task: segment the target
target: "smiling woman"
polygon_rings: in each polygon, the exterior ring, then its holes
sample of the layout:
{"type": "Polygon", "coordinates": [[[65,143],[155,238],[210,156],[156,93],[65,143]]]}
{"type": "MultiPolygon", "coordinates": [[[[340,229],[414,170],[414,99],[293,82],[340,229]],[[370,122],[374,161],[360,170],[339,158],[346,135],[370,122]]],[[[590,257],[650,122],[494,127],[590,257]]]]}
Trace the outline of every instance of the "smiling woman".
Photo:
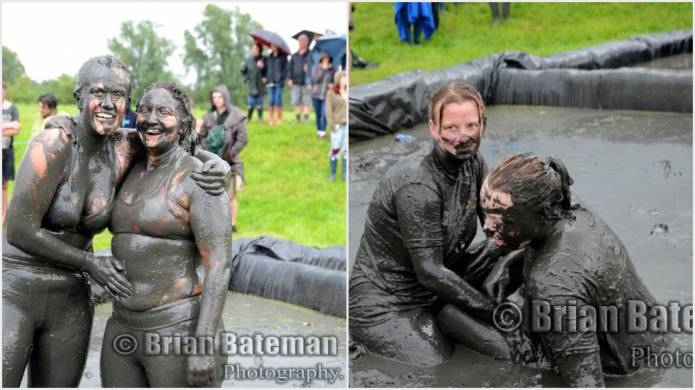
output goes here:
{"type": "Polygon", "coordinates": [[[116,200],[110,228],[113,234],[112,249],[134,289],[134,294],[114,301],[114,312],[106,326],[101,357],[102,383],[108,387],[179,387],[191,385],[217,386],[221,384],[226,359],[220,354],[219,344],[214,347],[217,353],[200,356],[176,354],[170,356],[134,354],[126,356],[113,347],[123,333],[134,335],[140,345],[145,345],[145,339],[153,332],[164,338],[185,334],[201,338],[214,338],[224,330],[221,318],[230,277],[231,219],[209,217],[213,215],[227,215],[230,208],[225,196],[213,196],[199,188],[190,175],[203,164],[191,155],[192,117],[190,99],[181,88],[171,83],[156,83],[146,89],[138,107],[137,133],[145,147],[147,158],[136,165],[126,178],[116,200]],[[198,275],[198,266],[204,270],[204,280],[198,275]]]}
{"type": "MultiPolygon", "coordinates": [[[[118,129],[130,94],[130,79],[124,63],[110,55],[91,58],[80,68],[74,94],[81,114],[74,118],[55,118],[32,142],[18,172],[14,194],[7,211],[10,222],[3,233],[3,385],[19,387],[27,363],[31,362],[30,383],[34,386],[74,387],[79,383],[86,358],[93,313],[86,273],[115,297],[126,298],[133,292],[130,282],[124,277],[122,264],[114,259],[95,257],[91,250],[93,236],[105,229],[111,218],[115,192],[131,165],[141,158],[142,145],[133,135],[118,129]]],[[[223,177],[226,173],[223,167],[210,177],[223,177]]],[[[209,167],[215,166],[215,156],[209,163],[209,167]]],[[[224,186],[224,180],[219,180],[217,188],[224,186]]]]}

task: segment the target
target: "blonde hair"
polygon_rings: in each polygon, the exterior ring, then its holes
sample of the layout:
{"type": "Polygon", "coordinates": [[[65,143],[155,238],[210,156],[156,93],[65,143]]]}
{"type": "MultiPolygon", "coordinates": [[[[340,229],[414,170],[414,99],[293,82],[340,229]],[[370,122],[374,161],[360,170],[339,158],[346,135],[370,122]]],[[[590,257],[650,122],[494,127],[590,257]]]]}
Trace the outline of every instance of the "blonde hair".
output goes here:
{"type": "Polygon", "coordinates": [[[479,92],[472,86],[463,82],[458,81],[446,84],[434,93],[430,100],[429,111],[430,120],[436,125],[440,124],[442,119],[444,107],[449,104],[454,103],[462,103],[466,101],[471,101],[476,104],[478,111],[480,124],[484,129],[486,122],[486,109],[482,98],[479,92]]]}

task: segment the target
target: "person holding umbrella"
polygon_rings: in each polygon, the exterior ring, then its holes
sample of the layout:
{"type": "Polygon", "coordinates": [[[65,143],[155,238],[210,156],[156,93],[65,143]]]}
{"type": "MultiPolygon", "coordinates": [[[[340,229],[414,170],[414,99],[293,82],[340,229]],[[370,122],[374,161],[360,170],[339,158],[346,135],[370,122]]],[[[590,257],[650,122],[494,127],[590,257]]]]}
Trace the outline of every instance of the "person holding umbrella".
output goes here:
{"type": "Polygon", "coordinates": [[[263,80],[266,75],[265,57],[262,54],[262,45],[257,42],[254,42],[250,56],[246,58],[242,70],[243,75],[248,88],[247,102],[248,108],[247,117],[249,122],[251,121],[254,109],[257,110],[259,122],[263,120],[263,102],[265,91],[263,80]]]}
{"type": "Polygon", "coordinates": [[[282,124],[282,110],[283,112],[282,97],[283,87],[287,77],[287,71],[288,65],[287,56],[290,52],[288,45],[278,34],[267,30],[262,30],[249,34],[255,41],[271,48],[271,54],[267,57],[266,66],[266,83],[269,95],[269,125],[282,124]],[[277,115],[277,119],[273,118],[277,115]]]}

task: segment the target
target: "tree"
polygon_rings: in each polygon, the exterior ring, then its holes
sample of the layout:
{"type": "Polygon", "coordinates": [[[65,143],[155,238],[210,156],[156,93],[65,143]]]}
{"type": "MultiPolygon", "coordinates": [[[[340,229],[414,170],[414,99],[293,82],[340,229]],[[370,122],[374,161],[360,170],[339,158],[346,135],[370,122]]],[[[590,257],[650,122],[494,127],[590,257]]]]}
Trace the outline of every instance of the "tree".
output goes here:
{"type": "Polygon", "coordinates": [[[197,77],[191,92],[198,105],[208,106],[209,100],[209,91],[217,85],[224,84],[229,88],[232,100],[236,105],[243,101],[246,91],[241,73],[241,69],[245,55],[252,42],[249,33],[262,28],[260,24],[252,19],[250,15],[243,13],[236,7],[232,10],[225,10],[214,5],[207,5],[203,12],[203,21],[194,28],[195,35],[187,30],[184,33],[184,64],[187,71],[194,70],[197,77]]]}
{"type": "Polygon", "coordinates": [[[121,38],[110,38],[107,45],[110,51],[127,65],[131,74],[132,87],[131,96],[135,102],[141,97],[145,88],[156,81],[175,81],[173,75],[167,68],[168,58],[173,53],[175,46],[171,40],[158,36],[155,30],[159,26],[150,21],[145,21],[135,24],[131,20],[121,24],[121,38]]]}
{"type": "Polygon", "coordinates": [[[42,93],[53,93],[59,103],[59,108],[69,106],[75,104],[73,93],[75,85],[75,77],[66,74],[62,74],[57,79],[47,80],[40,84],[39,89],[42,93]]]}
{"type": "Polygon", "coordinates": [[[15,52],[4,46],[2,46],[2,80],[8,84],[12,84],[16,81],[21,77],[26,76],[24,67],[20,60],[15,52]]]}

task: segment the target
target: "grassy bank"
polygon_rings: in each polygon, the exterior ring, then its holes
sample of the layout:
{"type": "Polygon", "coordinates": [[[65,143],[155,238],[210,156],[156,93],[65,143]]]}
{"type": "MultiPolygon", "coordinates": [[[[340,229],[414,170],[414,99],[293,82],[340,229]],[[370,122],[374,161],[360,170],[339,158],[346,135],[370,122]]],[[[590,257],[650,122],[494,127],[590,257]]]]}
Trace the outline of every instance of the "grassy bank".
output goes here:
{"type": "Polygon", "coordinates": [[[351,84],[356,85],[375,81],[394,74],[417,69],[432,70],[457,64],[506,50],[521,51],[541,56],[580,48],[613,40],[622,40],[636,34],[669,31],[692,28],[692,3],[512,3],[510,20],[495,26],[491,25],[491,13],[487,3],[446,4],[446,12],[440,13],[440,24],[430,41],[411,46],[399,41],[394,18],[394,5],[389,3],[357,3],[353,18],[356,30],[350,32],[350,47],[358,55],[368,61],[378,63],[377,67],[370,69],[352,69],[351,74],[351,84]]]}
{"type": "MultiPolygon", "coordinates": [[[[313,124],[294,124],[291,112],[286,112],[283,127],[272,127],[253,121],[248,127],[250,141],[241,156],[245,164],[247,187],[238,195],[239,211],[237,224],[240,230],[234,237],[254,237],[262,235],[269,235],[293,240],[306,245],[324,246],[342,244],[346,242],[346,186],[341,180],[332,183],[328,181],[328,142],[316,140],[313,124]]],[[[37,112],[36,104],[19,104],[22,132],[15,138],[16,164],[17,170],[26,149],[32,124],[37,112]]],[[[94,246],[96,250],[110,247],[111,236],[107,231],[95,237],[94,246]]],[[[70,114],[77,113],[74,107],[60,106],[70,114]]],[[[11,196],[13,189],[13,181],[7,193],[11,196]]],[[[198,111],[195,116],[202,118],[204,112],[198,111]]]]}

